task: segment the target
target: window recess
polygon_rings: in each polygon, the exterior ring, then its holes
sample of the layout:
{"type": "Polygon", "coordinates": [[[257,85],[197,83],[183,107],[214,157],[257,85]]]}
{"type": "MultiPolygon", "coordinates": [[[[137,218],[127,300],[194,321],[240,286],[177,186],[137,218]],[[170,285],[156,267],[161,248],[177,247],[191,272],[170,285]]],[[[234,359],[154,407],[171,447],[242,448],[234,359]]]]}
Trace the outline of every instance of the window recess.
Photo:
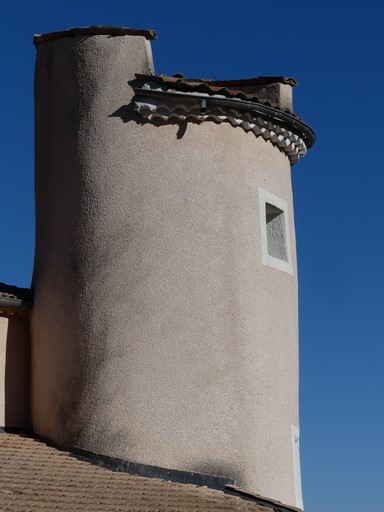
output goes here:
{"type": "Polygon", "coordinates": [[[289,233],[288,212],[287,203],[280,198],[262,189],[259,189],[260,213],[263,264],[280,270],[288,273],[292,275],[292,267],[290,243],[289,233]]]}

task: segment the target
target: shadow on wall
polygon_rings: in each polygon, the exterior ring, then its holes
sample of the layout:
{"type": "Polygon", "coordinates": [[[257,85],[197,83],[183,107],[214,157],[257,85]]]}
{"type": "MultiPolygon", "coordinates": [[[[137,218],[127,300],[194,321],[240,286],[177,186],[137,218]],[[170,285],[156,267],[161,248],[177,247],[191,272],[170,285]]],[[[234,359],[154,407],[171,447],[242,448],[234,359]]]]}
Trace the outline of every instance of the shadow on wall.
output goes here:
{"type": "MultiPolygon", "coordinates": [[[[159,118],[149,121],[138,115],[134,108],[134,103],[129,103],[131,104],[124,105],[109,115],[109,117],[117,117],[121,119],[123,123],[127,123],[133,121],[140,125],[150,124],[158,127],[166,125],[173,125],[178,126],[178,130],[176,135],[177,139],[181,139],[184,135],[187,129],[187,121],[180,122],[180,120],[172,119],[173,118],[163,121],[159,118]]],[[[201,124],[201,121],[190,119],[189,122],[197,124],[201,124]]]]}
{"type": "Polygon", "coordinates": [[[28,318],[16,317],[11,317],[8,322],[6,342],[4,392],[4,419],[6,428],[28,428],[31,426],[30,415],[30,360],[31,349],[30,345],[29,324],[28,318]]]}

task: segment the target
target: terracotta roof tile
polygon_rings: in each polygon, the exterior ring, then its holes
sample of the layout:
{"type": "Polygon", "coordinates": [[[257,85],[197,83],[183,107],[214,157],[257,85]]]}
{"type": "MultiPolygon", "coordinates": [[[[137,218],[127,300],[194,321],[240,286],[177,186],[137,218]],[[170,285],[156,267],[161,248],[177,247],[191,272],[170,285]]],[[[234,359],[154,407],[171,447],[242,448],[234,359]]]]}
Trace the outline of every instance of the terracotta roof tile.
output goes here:
{"type": "Polygon", "coordinates": [[[83,512],[92,511],[116,512],[120,511],[139,512],[189,512],[212,511],[271,512],[272,508],[267,508],[235,496],[231,496],[221,491],[185,484],[180,484],[158,479],[152,479],[126,473],[115,472],[78,459],[69,453],[51,447],[32,438],[13,434],[1,433],[0,438],[0,510],[4,512],[53,511],[83,512]]]}
{"type": "MultiPolygon", "coordinates": [[[[264,76],[252,78],[233,80],[219,80],[196,78],[185,78],[178,72],[175,76],[159,75],[148,75],[136,74],[136,80],[143,82],[149,81],[158,83],[185,92],[198,92],[213,95],[221,95],[227,98],[237,98],[242,100],[260,103],[280,109],[279,99],[276,95],[276,91],[269,91],[275,84],[283,84],[293,86],[297,85],[296,81],[293,77],[273,76],[264,76]]],[[[285,108],[284,110],[294,116],[292,109],[285,108]]]]}
{"type": "Polygon", "coordinates": [[[198,85],[199,84],[204,84],[221,87],[234,87],[239,89],[241,87],[251,87],[264,85],[269,85],[275,83],[281,83],[293,86],[297,85],[297,81],[293,77],[273,76],[262,76],[242,79],[222,80],[195,78],[185,78],[181,73],[177,73],[172,76],[164,75],[166,74],[158,75],[148,75],[136,74],[137,79],[151,79],[163,83],[181,83],[198,85]]]}

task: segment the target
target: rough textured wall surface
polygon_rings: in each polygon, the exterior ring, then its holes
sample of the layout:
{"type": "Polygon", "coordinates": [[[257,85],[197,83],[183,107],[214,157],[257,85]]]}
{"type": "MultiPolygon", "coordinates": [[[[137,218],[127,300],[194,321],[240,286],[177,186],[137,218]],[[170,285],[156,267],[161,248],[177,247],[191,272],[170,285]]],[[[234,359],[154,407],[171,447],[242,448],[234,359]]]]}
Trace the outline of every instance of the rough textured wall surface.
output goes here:
{"type": "Polygon", "coordinates": [[[30,427],[30,346],[29,323],[27,318],[12,317],[10,318],[0,317],[0,428],[9,427],[15,427],[19,428],[30,427]]]}
{"type": "Polygon", "coordinates": [[[288,504],[295,505],[291,425],[298,425],[297,284],[295,253],[293,276],[262,264],[261,233],[258,192],[259,186],[288,202],[292,251],[295,247],[289,160],[277,149],[254,134],[223,124],[152,125],[140,122],[129,105],[133,94],[127,82],[137,73],[147,72],[152,67],[148,43],[143,37],[71,37],[38,45],[36,76],[36,190],[37,228],[33,322],[33,424],[36,432],[59,443],[151,465],[234,477],[239,485],[288,504]]]}

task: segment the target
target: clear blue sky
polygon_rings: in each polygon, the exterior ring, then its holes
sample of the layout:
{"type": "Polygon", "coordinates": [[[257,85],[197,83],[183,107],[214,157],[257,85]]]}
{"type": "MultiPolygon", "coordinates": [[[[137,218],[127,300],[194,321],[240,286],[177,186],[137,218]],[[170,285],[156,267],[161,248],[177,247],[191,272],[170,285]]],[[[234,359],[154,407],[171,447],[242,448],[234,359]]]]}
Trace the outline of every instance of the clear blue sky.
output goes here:
{"type": "Polygon", "coordinates": [[[33,263],[34,229],[33,189],[33,78],[35,53],[31,35],[70,27],[98,24],[157,29],[159,39],[152,43],[156,72],[170,74],[180,71],[186,76],[221,78],[238,78],[262,75],[293,75],[301,84],[295,89],[295,111],[317,131],[317,142],[306,158],[293,167],[300,292],[301,402],[301,443],[304,500],[307,512],[360,512],[364,510],[384,510],[382,495],[384,455],[384,345],[383,200],[384,180],[382,135],[384,70],[384,9],[378,0],[355,3],[343,1],[302,2],[210,1],[181,2],[161,0],[140,2],[110,0],[50,2],[37,0],[1,4],[1,145],[2,249],[0,255],[0,281],[23,286],[30,286],[33,263]]]}

